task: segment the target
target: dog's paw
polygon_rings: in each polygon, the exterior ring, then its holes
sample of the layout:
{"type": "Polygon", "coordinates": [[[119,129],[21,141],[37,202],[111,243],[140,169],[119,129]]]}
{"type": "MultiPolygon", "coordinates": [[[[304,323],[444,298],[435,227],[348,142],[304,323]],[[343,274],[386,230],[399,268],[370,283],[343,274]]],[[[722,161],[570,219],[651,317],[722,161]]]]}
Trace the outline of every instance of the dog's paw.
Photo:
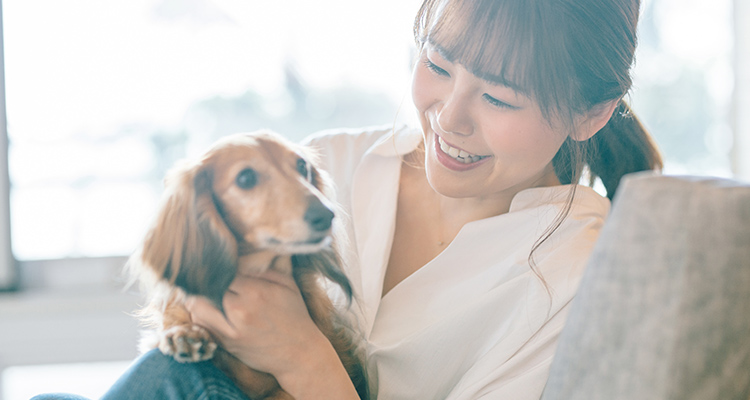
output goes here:
{"type": "Polygon", "coordinates": [[[159,343],[158,347],[163,354],[172,356],[177,361],[183,363],[204,361],[212,358],[217,346],[210,334],[204,328],[194,325],[183,325],[173,327],[168,330],[163,332],[159,339],[159,343]]]}

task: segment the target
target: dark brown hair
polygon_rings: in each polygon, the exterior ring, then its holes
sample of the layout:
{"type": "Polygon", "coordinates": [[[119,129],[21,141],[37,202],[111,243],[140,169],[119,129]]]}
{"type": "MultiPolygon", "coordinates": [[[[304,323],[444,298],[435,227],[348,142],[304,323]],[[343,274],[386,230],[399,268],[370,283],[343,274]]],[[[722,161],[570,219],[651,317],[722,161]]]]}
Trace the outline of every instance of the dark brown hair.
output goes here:
{"type": "Polygon", "coordinates": [[[619,102],[607,125],[589,140],[577,141],[568,137],[552,162],[558,177],[562,184],[579,182],[585,169],[592,183],[599,176],[611,200],[623,175],[638,171],[662,168],[662,162],[658,150],[650,136],[623,100],[631,86],[630,68],[633,63],[636,44],[636,29],[639,12],[639,0],[425,0],[416,17],[414,27],[415,40],[420,48],[427,42],[438,44],[450,59],[464,66],[477,76],[489,77],[503,82],[536,100],[549,124],[559,120],[572,135],[576,118],[612,101],[619,102]]]}
{"type": "MultiPolygon", "coordinates": [[[[426,43],[439,45],[446,56],[480,77],[502,82],[536,101],[550,126],[561,123],[568,136],[552,161],[557,176],[562,184],[579,183],[585,170],[591,186],[599,178],[606,190],[607,197],[612,199],[622,177],[627,173],[662,168],[662,160],[654,141],[623,99],[632,85],[630,73],[637,42],[636,30],[641,0],[424,0],[414,22],[414,36],[420,51],[426,43]],[[590,139],[582,141],[574,140],[577,118],[613,101],[618,102],[614,112],[605,126],[590,139]]],[[[533,245],[529,258],[530,267],[543,285],[552,303],[552,290],[536,267],[533,254],[564,222],[572,207],[577,185],[572,185],[566,203],[552,224],[533,245]]]]}

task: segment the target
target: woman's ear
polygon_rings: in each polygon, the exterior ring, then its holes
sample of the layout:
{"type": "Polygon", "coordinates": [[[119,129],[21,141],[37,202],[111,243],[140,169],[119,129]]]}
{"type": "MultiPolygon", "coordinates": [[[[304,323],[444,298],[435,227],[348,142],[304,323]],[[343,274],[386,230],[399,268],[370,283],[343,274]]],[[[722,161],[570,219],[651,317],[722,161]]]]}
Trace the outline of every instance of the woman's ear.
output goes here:
{"type": "Polygon", "coordinates": [[[616,107],[620,100],[619,98],[614,100],[596,105],[584,115],[579,117],[579,119],[576,125],[576,129],[574,133],[569,136],[576,141],[584,141],[590,139],[606,125],[612,116],[616,107]]]}

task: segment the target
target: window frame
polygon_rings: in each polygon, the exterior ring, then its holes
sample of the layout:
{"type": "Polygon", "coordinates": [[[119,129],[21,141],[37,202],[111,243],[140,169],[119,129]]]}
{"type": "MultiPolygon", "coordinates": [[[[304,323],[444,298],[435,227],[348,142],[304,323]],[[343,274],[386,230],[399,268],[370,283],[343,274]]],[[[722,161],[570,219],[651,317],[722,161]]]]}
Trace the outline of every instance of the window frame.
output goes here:
{"type": "Polygon", "coordinates": [[[0,226],[2,230],[0,234],[0,291],[14,290],[18,288],[20,275],[19,267],[12,253],[10,227],[10,183],[8,165],[8,140],[5,95],[5,85],[4,50],[2,1],[0,0],[0,226]]]}

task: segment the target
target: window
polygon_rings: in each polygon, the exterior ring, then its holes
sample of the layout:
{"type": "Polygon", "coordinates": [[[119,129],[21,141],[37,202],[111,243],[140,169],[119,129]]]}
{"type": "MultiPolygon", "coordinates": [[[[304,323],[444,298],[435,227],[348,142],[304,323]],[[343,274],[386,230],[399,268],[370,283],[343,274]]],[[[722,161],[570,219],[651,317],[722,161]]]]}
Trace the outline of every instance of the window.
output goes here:
{"type": "Polygon", "coordinates": [[[297,140],[321,128],[393,123],[400,102],[408,90],[411,37],[409,16],[415,13],[417,2],[356,3],[338,0],[285,2],[133,0],[94,1],[4,0],[5,38],[13,250],[18,259],[29,260],[130,254],[145,231],[161,191],[161,181],[167,169],[179,158],[196,155],[221,135],[270,127],[297,140]]]}
{"type": "MultiPolygon", "coordinates": [[[[30,260],[128,255],[147,227],[161,192],[161,178],[177,159],[198,154],[220,135],[268,127],[296,139],[323,128],[390,123],[412,117],[408,96],[409,65],[412,54],[411,19],[420,1],[369,4],[334,0],[315,2],[247,2],[239,0],[170,0],[108,1],[5,0],[5,59],[9,148],[10,197],[12,250],[17,259],[30,260]]],[[[632,104],[666,154],[667,172],[731,176],[733,134],[730,116],[733,83],[731,0],[652,0],[644,1],[632,104]]]]}
{"type": "Polygon", "coordinates": [[[634,110],[654,136],[665,156],[665,173],[726,176],[732,176],[731,152],[733,144],[731,110],[734,81],[733,61],[732,0],[644,0],[639,29],[639,44],[634,71],[634,84],[631,101],[634,110]]]}

